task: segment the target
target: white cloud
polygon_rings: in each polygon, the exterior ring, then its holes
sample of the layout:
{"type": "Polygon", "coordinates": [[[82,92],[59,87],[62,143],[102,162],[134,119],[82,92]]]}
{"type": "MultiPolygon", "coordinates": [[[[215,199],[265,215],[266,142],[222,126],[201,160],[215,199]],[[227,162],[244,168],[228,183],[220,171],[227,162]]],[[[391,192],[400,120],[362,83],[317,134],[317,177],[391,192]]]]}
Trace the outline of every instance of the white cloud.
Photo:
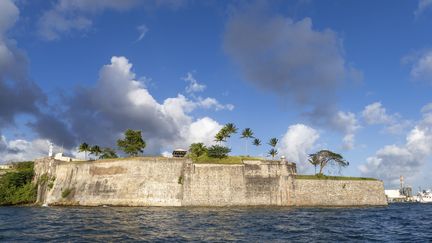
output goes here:
{"type": "Polygon", "coordinates": [[[401,117],[398,113],[392,114],[388,114],[385,107],[384,108],[380,102],[375,102],[366,106],[362,112],[362,115],[365,122],[370,125],[385,125],[384,131],[391,134],[400,134],[404,132],[412,123],[411,121],[401,119],[401,117]]]}
{"type": "Polygon", "coordinates": [[[336,128],[344,132],[343,143],[343,148],[349,150],[353,148],[355,143],[355,135],[356,131],[360,128],[360,126],[357,119],[355,114],[350,112],[347,112],[339,111],[333,120],[333,123],[336,128]]]}
{"type": "Polygon", "coordinates": [[[17,20],[19,16],[19,11],[18,9],[12,1],[8,0],[4,0],[0,1],[0,39],[4,34],[5,32],[14,25],[17,20]]]}
{"type": "Polygon", "coordinates": [[[167,99],[160,103],[153,97],[143,84],[135,79],[136,75],[132,71],[132,65],[126,57],[112,57],[111,63],[101,68],[98,81],[95,87],[78,93],[70,103],[70,108],[67,113],[70,117],[72,129],[80,140],[105,146],[113,146],[122,132],[129,128],[142,130],[144,138],[147,142],[148,147],[145,151],[155,154],[160,154],[162,148],[186,147],[192,142],[200,142],[210,143],[220,126],[217,122],[208,117],[195,119],[190,113],[199,108],[216,110],[223,109],[229,109],[230,105],[223,105],[213,98],[188,98],[181,94],[167,99]]]}
{"type": "Polygon", "coordinates": [[[188,82],[188,86],[186,88],[186,92],[189,93],[201,92],[205,90],[206,86],[203,84],[198,83],[198,81],[194,78],[192,73],[190,72],[188,72],[185,77],[184,77],[181,79],[187,82],[188,82]]]}
{"type": "Polygon", "coordinates": [[[400,176],[402,175],[409,180],[414,180],[416,176],[420,173],[422,168],[426,162],[428,156],[432,155],[432,113],[430,109],[431,105],[423,107],[422,112],[423,118],[417,124],[407,135],[405,144],[399,146],[395,145],[389,145],[377,151],[374,156],[369,157],[366,163],[358,167],[364,175],[377,177],[384,180],[389,185],[393,186],[397,185],[400,176]]]}
{"type": "Polygon", "coordinates": [[[415,17],[419,17],[422,14],[428,9],[432,7],[432,0],[419,0],[418,2],[418,6],[416,10],[414,12],[415,17]]]}
{"type": "Polygon", "coordinates": [[[386,110],[382,105],[380,102],[376,102],[366,106],[362,112],[363,117],[365,120],[367,124],[389,124],[393,122],[394,118],[391,116],[387,114],[386,110]]]}
{"type": "Polygon", "coordinates": [[[38,139],[33,140],[29,141],[22,139],[18,139],[9,141],[8,142],[4,136],[1,136],[0,147],[0,163],[17,162],[24,161],[33,160],[37,158],[43,157],[48,155],[48,147],[49,145],[48,140],[38,139]]]}
{"type": "Polygon", "coordinates": [[[412,64],[410,74],[411,78],[415,80],[420,80],[425,82],[432,83],[432,50],[422,50],[424,51],[419,51],[405,57],[402,60],[403,63],[412,64]]]}
{"type": "Polygon", "coordinates": [[[281,140],[280,145],[280,155],[285,155],[288,161],[291,161],[297,163],[298,170],[302,173],[306,172],[310,166],[307,161],[308,155],[314,147],[316,143],[320,136],[318,132],[314,129],[303,124],[296,124],[290,126],[285,134],[281,140]]]}
{"type": "Polygon", "coordinates": [[[143,25],[138,26],[137,28],[138,34],[139,32],[139,36],[137,40],[137,41],[141,41],[144,37],[148,31],[149,30],[147,26],[143,24],[143,25]]]}
{"type": "MultiPolygon", "coordinates": [[[[44,12],[38,21],[38,32],[41,38],[49,41],[60,39],[62,35],[77,32],[87,31],[92,27],[93,23],[92,18],[96,15],[108,10],[117,11],[125,11],[142,6],[146,8],[150,8],[166,7],[175,9],[185,4],[185,0],[147,0],[145,1],[135,0],[58,0],[53,6],[52,8],[44,12]]],[[[141,40],[144,36],[147,30],[142,27],[138,27],[138,31],[140,31],[140,36],[137,40],[141,40]]]]}

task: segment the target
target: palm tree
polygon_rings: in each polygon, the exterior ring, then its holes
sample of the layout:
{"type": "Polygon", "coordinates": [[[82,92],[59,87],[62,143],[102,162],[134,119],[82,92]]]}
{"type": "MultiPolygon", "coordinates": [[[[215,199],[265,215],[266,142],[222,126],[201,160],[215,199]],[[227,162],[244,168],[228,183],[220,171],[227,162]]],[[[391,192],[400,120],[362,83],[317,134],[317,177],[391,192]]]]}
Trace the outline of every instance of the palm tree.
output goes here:
{"type": "Polygon", "coordinates": [[[118,158],[118,156],[114,150],[114,149],[106,147],[102,149],[101,156],[98,158],[102,159],[117,158],[118,158]]]}
{"type": "Polygon", "coordinates": [[[259,146],[261,145],[261,140],[257,138],[256,137],[253,141],[253,145],[258,147],[259,146]]]}
{"type": "Polygon", "coordinates": [[[278,153],[277,149],[276,148],[276,147],[278,143],[278,139],[276,138],[272,138],[270,139],[268,144],[272,147],[271,150],[267,153],[272,156],[272,159],[274,159],[274,158],[278,153]]]}
{"type": "Polygon", "coordinates": [[[236,126],[232,123],[227,123],[224,127],[223,129],[225,129],[227,133],[227,134],[229,138],[231,134],[237,133],[237,129],[238,130],[236,126]]]}
{"type": "Polygon", "coordinates": [[[194,143],[190,145],[189,150],[190,154],[196,157],[201,157],[199,156],[203,155],[207,153],[207,147],[202,143],[194,143]]]}
{"type": "Polygon", "coordinates": [[[246,144],[245,142],[246,146],[245,146],[246,148],[246,155],[248,155],[248,142],[249,138],[254,138],[253,135],[254,134],[252,130],[250,128],[246,128],[242,131],[242,135],[241,138],[245,138],[246,140],[246,144]]]}
{"type": "Polygon", "coordinates": [[[90,146],[86,143],[85,142],[81,144],[80,145],[78,149],[79,152],[84,152],[85,154],[85,160],[87,160],[87,151],[91,150],[90,149],[90,146]]]}
{"type": "Polygon", "coordinates": [[[218,143],[221,143],[226,141],[226,136],[225,134],[222,130],[220,131],[215,135],[215,139],[214,141],[218,143]]]}
{"type": "Polygon", "coordinates": [[[95,146],[92,146],[90,150],[92,152],[89,154],[93,154],[97,157],[100,156],[98,155],[102,153],[102,152],[101,148],[97,145],[93,145],[95,146]]]}
{"type": "Polygon", "coordinates": [[[272,147],[275,148],[278,142],[278,139],[276,138],[272,138],[270,139],[268,144],[272,147]]]}
{"type": "Polygon", "coordinates": [[[279,152],[275,149],[274,148],[270,149],[271,150],[267,153],[271,156],[272,156],[272,159],[274,159],[274,158],[278,153],[279,152]]]}

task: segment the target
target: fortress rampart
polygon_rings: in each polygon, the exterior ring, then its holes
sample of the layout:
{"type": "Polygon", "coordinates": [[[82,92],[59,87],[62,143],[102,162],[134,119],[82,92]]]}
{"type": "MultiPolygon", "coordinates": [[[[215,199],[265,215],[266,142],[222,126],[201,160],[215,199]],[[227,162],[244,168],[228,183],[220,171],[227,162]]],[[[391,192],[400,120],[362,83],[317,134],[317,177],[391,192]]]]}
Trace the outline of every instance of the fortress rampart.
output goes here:
{"type": "Polygon", "coordinates": [[[103,160],[88,162],[64,162],[55,160],[51,158],[44,158],[35,161],[35,180],[39,181],[38,192],[38,203],[52,205],[72,205],[95,206],[105,205],[128,206],[346,206],[387,205],[382,181],[316,180],[295,179],[295,164],[282,164],[276,161],[246,161],[242,164],[227,165],[215,164],[194,164],[191,160],[178,158],[143,157],[139,158],[103,160]]]}

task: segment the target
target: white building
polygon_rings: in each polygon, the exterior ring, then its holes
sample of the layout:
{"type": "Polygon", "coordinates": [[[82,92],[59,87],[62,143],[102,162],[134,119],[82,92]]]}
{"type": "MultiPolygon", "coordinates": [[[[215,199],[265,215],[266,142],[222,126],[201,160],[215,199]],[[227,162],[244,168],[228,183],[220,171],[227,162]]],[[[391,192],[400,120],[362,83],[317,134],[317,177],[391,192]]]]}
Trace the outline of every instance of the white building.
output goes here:
{"type": "Polygon", "coordinates": [[[12,165],[8,164],[2,164],[1,166],[0,164],[0,169],[3,170],[11,169],[12,167],[12,165]]]}
{"type": "Polygon", "coordinates": [[[385,194],[389,202],[398,201],[402,201],[406,200],[407,197],[406,196],[401,194],[399,189],[393,189],[391,190],[385,190],[385,194]]]}
{"type": "Polygon", "coordinates": [[[70,157],[62,155],[64,154],[62,153],[56,153],[54,157],[54,159],[62,161],[70,162],[75,161],[82,161],[79,159],[70,157]]]}

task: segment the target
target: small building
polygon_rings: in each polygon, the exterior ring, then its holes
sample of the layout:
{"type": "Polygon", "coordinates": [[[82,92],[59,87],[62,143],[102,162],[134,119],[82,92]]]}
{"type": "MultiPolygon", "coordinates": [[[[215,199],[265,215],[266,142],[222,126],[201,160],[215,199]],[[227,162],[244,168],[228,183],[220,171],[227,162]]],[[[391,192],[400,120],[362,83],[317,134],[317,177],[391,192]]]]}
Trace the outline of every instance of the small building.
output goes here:
{"type": "Polygon", "coordinates": [[[399,189],[392,189],[390,190],[385,190],[385,194],[387,198],[388,202],[402,202],[406,201],[407,197],[405,195],[401,194],[399,189]]]}
{"type": "Polygon", "coordinates": [[[172,153],[173,157],[176,158],[182,158],[186,156],[187,152],[187,150],[181,149],[175,149],[172,153]]]}
{"type": "Polygon", "coordinates": [[[68,156],[64,156],[63,153],[56,153],[54,157],[55,160],[58,160],[68,162],[77,161],[81,161],[80,159],[74,158],[68,156]]]}
{"type": "Polygon", "coordinates": [[[13,165],[9,164],[1,164],[0,166],[0,170],[5,170],[12,169],[13,165]]]}

